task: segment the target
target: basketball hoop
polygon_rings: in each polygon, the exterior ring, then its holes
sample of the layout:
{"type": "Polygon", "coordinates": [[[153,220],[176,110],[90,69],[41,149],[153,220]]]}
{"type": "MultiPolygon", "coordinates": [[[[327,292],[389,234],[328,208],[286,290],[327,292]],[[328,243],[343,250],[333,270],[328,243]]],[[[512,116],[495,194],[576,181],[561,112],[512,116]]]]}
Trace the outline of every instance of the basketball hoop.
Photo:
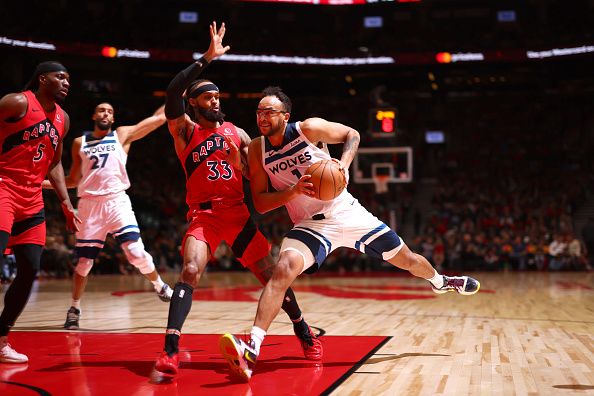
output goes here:
{"type": "Polygon", "coordinates": [[[373,181],[375,185],[375,190],[377,194],[381,194],[389,192],[388,191],[388,181],[390,177],[389,175],[379,175],[377,174],[373,176],[373,181]]]}

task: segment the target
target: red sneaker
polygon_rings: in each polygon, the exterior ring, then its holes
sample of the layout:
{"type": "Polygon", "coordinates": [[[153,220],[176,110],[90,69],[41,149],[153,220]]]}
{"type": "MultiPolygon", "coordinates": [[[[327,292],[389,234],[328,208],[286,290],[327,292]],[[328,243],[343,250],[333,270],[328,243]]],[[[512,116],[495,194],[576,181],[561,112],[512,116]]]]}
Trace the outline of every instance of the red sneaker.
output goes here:
{"type": "Polygon", "coordinates": [[[302,347],[305,358],[309,360],[318,361],[322,360],[323,354],[323,347],[321,342],[313,332],[308,325],[308,334],[304,334],[300,335],[296,333],[296,335],[299,339],[302,347]]]}
{"type": "Polygon", "coordinates": [[[168,356],[167,352],[163,351],[159,358],[157,360],[155,365],[155,369],[160,372],[171,375],[176,375],[178,372],[179,358],[177,353],[172,356],[168,356]]]}

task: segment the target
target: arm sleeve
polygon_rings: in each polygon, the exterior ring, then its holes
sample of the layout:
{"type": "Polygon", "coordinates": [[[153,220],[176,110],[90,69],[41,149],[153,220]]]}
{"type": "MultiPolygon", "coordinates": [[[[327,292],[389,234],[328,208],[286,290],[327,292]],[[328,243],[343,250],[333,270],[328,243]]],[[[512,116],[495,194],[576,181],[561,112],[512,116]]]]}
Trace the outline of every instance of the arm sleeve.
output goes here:
{"type": "Polygon", "coordinates": [[[193,63],[188,67],[176,75],[170,83],[167,89],[166,94],[165,114],[167,119],[173,120],[183,115],[185,111],[183,96],[184,91],[190,83],[196,79],[209,64],[203,56],[198,61],[193,63]]]}

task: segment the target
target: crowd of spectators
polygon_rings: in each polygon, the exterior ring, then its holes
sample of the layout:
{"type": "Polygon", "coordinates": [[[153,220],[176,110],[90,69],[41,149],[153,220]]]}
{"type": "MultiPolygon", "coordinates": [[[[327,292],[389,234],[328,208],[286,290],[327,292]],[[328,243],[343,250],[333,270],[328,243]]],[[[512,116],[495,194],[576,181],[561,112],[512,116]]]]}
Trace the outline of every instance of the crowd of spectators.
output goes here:
{"type": "Polygon", "coordinates": [[[533,98],[521,104],[516,102],[496,105],[497,111],[485,111],[486,107],[465,103],[457,112],[455,106],[450,107],[457,124],[456,142],[444,156],[441,169],[435,175],[437,182],[427,223],[413,245],[433,260],[436,265],[451,269],[477,270],[526,269],[575,270],[593,269],[587,260],[583,242],[579,238],[581,230],[574,229],[574,217],[577,207],[594,194],[594,168],[588,154],[594,147],[591,104],[558,97],[546,99],[533,98]]]}

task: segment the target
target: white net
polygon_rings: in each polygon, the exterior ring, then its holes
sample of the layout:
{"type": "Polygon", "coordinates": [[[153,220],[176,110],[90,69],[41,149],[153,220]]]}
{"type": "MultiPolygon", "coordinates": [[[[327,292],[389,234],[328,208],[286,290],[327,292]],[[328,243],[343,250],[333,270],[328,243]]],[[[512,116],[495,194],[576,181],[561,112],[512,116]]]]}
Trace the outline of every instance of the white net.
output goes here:
{"type": "Polygon", "coordinates": [[[375,192],[378,194],[382,194],[388,192],[388,187],[389,175],[374,175],[373,177],[373,181],[375,185],[375,192]]]}

